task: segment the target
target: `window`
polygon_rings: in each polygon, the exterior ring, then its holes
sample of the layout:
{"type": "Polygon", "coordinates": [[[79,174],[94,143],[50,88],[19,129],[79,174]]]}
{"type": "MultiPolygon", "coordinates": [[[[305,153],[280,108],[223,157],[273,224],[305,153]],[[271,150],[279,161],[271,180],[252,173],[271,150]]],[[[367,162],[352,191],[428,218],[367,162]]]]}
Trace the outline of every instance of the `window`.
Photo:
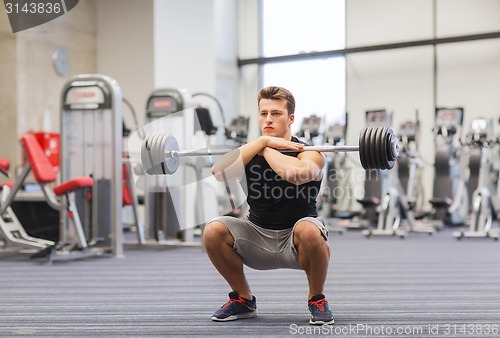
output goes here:
{"type": "MultiPolygon", "coordinates": [[[[345,0],[262,0],[262,55],[266,57],[304,53],[315,51],[336,50],[345,48],[345,0]]],[[[295,134],[299,129],[303,118],[314,114],[323,118],[327,125],[336,122],[344,123],[345,109],[345,57],[331,57],[330,58],[295,61],[287,61],[268,63],[262,67],[262,86],[277,85],[287,88],[294,94],[296,101],[295,121],[292,130],[295,134]]]]}
{"type": "Polygon", "coordinates": [[[336,50],[345,48],[345,0],[262,0],[262,31],[263,35],[262,44],[264,57],[303,53],[314,51],[336,50]]]}
{"type": "Polygon", "coordinates": [[[345,99],[346,95],[345,88],[345,59],[340,57],[334,58],[289,62],[271,63],[263,66],[263,86],[275,85],[284,87],[292,92],[296,100],[295,119],[292,129],[293,133],[297,133],[300,127],[302,119],[313,114],[322,117],[322,120],[328,125],[336,122],[345,123],[345,99]]]}

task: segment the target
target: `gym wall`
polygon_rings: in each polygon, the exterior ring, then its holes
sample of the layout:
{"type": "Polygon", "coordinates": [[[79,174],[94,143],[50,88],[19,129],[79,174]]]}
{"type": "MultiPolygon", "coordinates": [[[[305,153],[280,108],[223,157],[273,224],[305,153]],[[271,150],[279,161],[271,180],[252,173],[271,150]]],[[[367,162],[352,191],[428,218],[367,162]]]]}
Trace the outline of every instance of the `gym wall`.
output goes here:
{"type": "MultiPolygon", "coordinates": [[[[237,3],[231,0],[187,0],[183,1],[169,0],[107,0],[97,2],[98,24],[98,72],[109,75],[117,80],[122,89],[124,97],[128,99],[136,109],[140,125],[144,122],[144,113],[147,97],[154,89],[168,87],[184,88],[192,93],[205,92],[217,96],[224,108],[227,121],[233,115],[237,115],[237,95],[238,71],[236,61],[237,21],[237,3]]],[[[220,115],[215,112],[213,117],[220,115]]]]}
{"type": "MultiPolygon", "coordinates": [[[[97,18],[97,73],[109,76],[118,82],[122,91],[123,97],[129,101],[135,109],[139,123],[143,123],[144,113],[147,98],[154,88],[155,70],[154,39],[154,0],[107,0],[97,2],[96,10],[97,18]]],[[[128,107],[124,106],[123,117],[128,128],[133,128],[133,121],[128,107]]]]}
{"type": "MultiPolygon", "coordinates": [[[[205,92],[215,95],[223,105],[227,121],[240,114],[238,89],[239,73],[237,66],[237,20],[238,2],[231,0],[109,0],[104,1],[80,0],[77,6],[66,14],[50,22],[31,29],[13,34],[5,11],[0,12],[0,129],[0,141],[4,146],[0,155],[11,160],[13,166],[21,162],[21,153],[17,143],[20,136],[30,130],[42,130],[49,126],[50,131],[59,132],[60,98],[63,85],[73,75],[87,73],[99,73],[107,75],[117,80],[125,97],[131,102],[137,113],[141,125],[144,121],[144,113],[147,97],[155,89],[161,87],[182,87],[192,92],[205,92]],[[70,57],[70,72],[63,77],[59,77],[52,68],[52,55],[56,47],[66,47],[70,57]]],[[[124,107],[124,117],[130,117],[130,113],[124,107]]],[[[219,118],[216,111],[214,117],[219,118]]]]}
{"type": "Polygon", "coordinates": [[[0,156],[9,159],[13,168],[21,162],[21,152],[18,142],[21,135],[31,130],[36,131],[44,130],[58,132],[60,128],[60,104],[61,90],[64,84],[71,76],[81,73],[96,73],[96,19],[95,12],[96,0],[79,1],[77,8],[58,18],[45,24],[13,34],[5,11],[0,11],[0,145],[0,156]],[[52,66],[53,52],[59,47],[65,47],[70,57],[70,68],[68,74],[62,77],[56,74],[52,66]]]}
{"type": "MultiPolygon", "coordinates": [[[[17,155],[16,148],[14,145],[17,139],[17,69],[16,65],[17,51],[16,47],[17,43],[17,36],[12,34],[7,15],[0,14],[0,107],[0,144],[2,144],[0,152],[0,156],[10,160],[15,159],[17,155]]],[[[0,182],[6,181],[2,174],[0,176],[0,182]]]]}

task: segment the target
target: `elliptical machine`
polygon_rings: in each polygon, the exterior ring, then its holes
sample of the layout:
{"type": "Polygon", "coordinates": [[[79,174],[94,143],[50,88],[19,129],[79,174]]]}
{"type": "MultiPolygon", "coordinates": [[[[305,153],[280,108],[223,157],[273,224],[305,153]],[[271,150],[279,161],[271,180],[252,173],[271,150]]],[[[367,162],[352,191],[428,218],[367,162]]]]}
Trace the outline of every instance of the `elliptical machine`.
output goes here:
{"type": "MultiPolygon", "coordinates": [[[[360,212],[352,211],[352,201],[354,195],[351,180],[352,167],[347,163],[350,159],[345,152],[334,152],[330,153],[326,153],[326,163],[324,177],[321,188],[319,210],[320,216],[324,218],[330,230],[343,232],[350,226],[350,219],[360,214],[360,212]]],[[[348,123],[348,116],[346,112],[345,119],[345,124],[336,123],[329,125],[324,132],[323,143],[335,146],[341,146],[346,144],[346,134],[348,123]]]]}
{"type": "MultiPolygon", "coordinates": [[[[388,174],[387,170],[381,170],[374,169],[365,171],[364,196],[362,199],[356,199],[362,206],[363,210],[359,216],[353,218],[351,222],[349,222],[349,228],[363,228],[367,229],[376,226],[378,223],[378,211],[381,200],[382,192],[386,190],[388,178],[388,174]]],[[[385,126],[391,124],[391,116],[384,108],[379,110],[372,110],[366,111],[366,118],[367,126],[385,126]]]]}
{"type": "MultiPolygon", "coordinates": [[[[230,148],[236,148],[245,143],[248,133],[248,125],[249,119],[240,115],[232,119],[227,126],[222,104],[216,97],[208,93],[202,92],[192,94],[193,100],[196,96],[196,102],[195,109],[200,126],[195,126],[196,130],[202,130],[209,148],[214,144],[218,145],[222,144],[226,145],[230,148]],[[221,127],[214,125],[211,108],[215,108],[219,113],[220,118],[216,120],[221,127]]],[[[245,214],[246,205],[239,205],[238,200],[240,199],[237,192],[232,192],[228,185],[225,186],[225,190],[221,192],[214,186],[206,181],[207,188],[214,194],[217,201],[218,210],[215,214],[221,214],[236,217],[241,217],[245,214]]],[[[205,216],[207,212],[212,210],[203,210],[203,196],[204,187],[202,171],[211,167],[216,159],[209,157],[203,159],[199,158],[191,165],[195,168],[197,177],[197,196],[201,199],[197,204],[198,219],[196,223],[205,224],[206,220],[216,216],[210,215],[209,217],[205,216]]]]}
{"type": "MultiPolygon", "coordinates": [[[[493,134],[493,121],[486,119],[476,119],[471,122],[471,132],[468,136],[467,143],[471,148],[475,148],[480,150],[480,162],[479,175],[477,187],[472,194],[472,207],[469,225],[469,231],[457,231],[452,234],[458,239],[466,237],[483,238],[492,238],[497,241],[499,237],[499,231],[491,230],[493,224],[496,217],[493,200],[494,190],[493,183],[490,177],[492,166],[496,154],[492,151],[499,141],[494,139],[493,134]]],[[[498,172],[495,176],[498,177],[498,172]]]]}
{"type": "Polygon", "coordinates": [[[436,124],[433,130],[436,142],[435,159],[434,163],[435,171],[433,190],[433,197],[430,201],[432,208],[430,215],[430,220],[423,220],[424,222],[439,223],[452,226],[460,225],[465,223],[469,208],[469,204],[466,183],[466,170],[467,158],[466,154],[453,144],[455,136],[460,134],[463,121],[463,108],[437,108],[435,116],[436,124]]]}
{"type": "Polygon", "coordinates": [[[321,128],[322,126],[322,118],[314,114],[311,115],[303,119],[299,130],[297,133],[297,137],[301,139],[305,142],[312,145],[316,145],[317,140],[322,132],[321,128]]]}
{"type": "Polygon", "coordinates": [[[435,232],[434,228],[428,225],[417,224],[413,211],[416,203],[416,191],[418,172],[419,157],[416,151],[416,138],[418,127],[418,116],[417,123],[409,122],[404,123],[400,128],[399,135],[401,148],[398,159],[393,170],[389,172],[388,183],[381,199],[378,216],[376,229],[368,229],[361,232],[368,237],[373,235],[394,236],[398,236],[404,238],[408,232],[423,232],[431,235],[435,232]],[[404,173],[404,169],[408,175],[405,184],[408,188],[408,196],[400,179],[400,174],[404,173]]]}
{"type": "Polygon", "coordinates": [[[398,173],[400,182],[406,194],[410,208],[413,210],[417,219],[419,218],[419,214],[422,213],[422,208],[424,196],[424,192],[422,182],[422,175],[423,163],[418,151],[418,143],[420,124],[417,114],[417,118],[416,122],[411,121],[407,121],[401,125],[399,131],[400,151],[398,159],[398,173]]]}

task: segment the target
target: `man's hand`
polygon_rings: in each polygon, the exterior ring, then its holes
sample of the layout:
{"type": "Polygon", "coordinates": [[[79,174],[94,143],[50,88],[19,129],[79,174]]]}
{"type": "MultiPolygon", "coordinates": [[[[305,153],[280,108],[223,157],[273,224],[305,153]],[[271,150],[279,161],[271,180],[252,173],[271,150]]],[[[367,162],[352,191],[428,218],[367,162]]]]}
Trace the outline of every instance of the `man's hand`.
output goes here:
{"type": "Polygon", "coordinates": [[[264,142],[266,148],[267,147],[277,149],[301,150],[304,146],[304,144],[296,142],[289,141],[282,138],[270,136],[261,136],[264,142]]]}
{"type": "MultiPolygon", "coordinates": [[[[264,156],[266,150],[271,150],[276,153],[276,149],[286,149],[299,151],[304,148],[304,144],[287,140],[279,137],[267,136],[261,136],[256,139],[222,156],[212,167],[212,172],[216,179],[220,181],[231,178],[236,178],[241,179],[244,172],[245,165],[257,154],[264,156]]],[[[316,178],[318,174],[316,168],[317,165],[322,167],[325,163],[320,163],[316,157],[311,169],[309,164],[305,169],[306,161],[298,162],[296,158],[287,156],[277,160],[287,162],[293,158],[294,165],[292,171],[290,171],[290,175],[297,178],[299,174],[303,174],[306,169],[308,172],[301,176],[303,179],[298,180],[295,178],[286,179],[298,184],[303,183],[303,180],[310,180],[316,178]],[[299,173],[296,172],[299,168],[299,173]]],[[[290,164],[284,166],[289,172],[290,164]]],[[[283,169],[282,165],[278,165],[277,168],[283,169]]],[[[323,159],[322,155],[319,159],[323,159]]],[[[305,156],[307,159],[309,156],[305,156]]]]}
{"type": "Polygon", "coordinates": [[[268,147],[267,144],[274,144],[277,146],[290,147],[295,150],[297,146],[289,143],[293,143],[280,138],[265,136],[261,136],[256,139],[235,149],[224,155],[212,166],[212,173],[218,181],[235,178],[240,179],[244,173],[245,166],[250,160],[264,149],[268,147]]]}
{"type": "Polygon", "coordinates": [[[212,167],[212,173],[218,181],[227,181],[228,178],[236,178],[240,179],[244,171],[244,165],[243,160],[240,153],[240,148],[236,148],[223,155],[216,161],[212,167]]]}

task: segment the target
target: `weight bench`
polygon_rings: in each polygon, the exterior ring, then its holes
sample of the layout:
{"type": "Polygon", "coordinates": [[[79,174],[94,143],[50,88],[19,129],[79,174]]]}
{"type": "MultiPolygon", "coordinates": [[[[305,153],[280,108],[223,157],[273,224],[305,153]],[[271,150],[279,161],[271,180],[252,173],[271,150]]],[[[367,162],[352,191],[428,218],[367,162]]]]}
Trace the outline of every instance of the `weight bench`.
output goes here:
{"type": "Polygon", "coordinates": [[[7,159],[1,158],[0,159],[0,172],[6,176],[9,177],[9,173],[8,172],[10,167],[10,163],[7,159]]]}
{"type": "MultiPolygon", "coordinates": [[[[32,249],[43,249],[54,244],[54,242],[30,236],[25,230],[10,206],[12,204],[7,201],[15,185],[13,182],[9,182],[0,185],[0,239],[3,245],[3,249],[9,249],[13,246],[13,249],[23,249],[27,250],[32,249]]],[[[0,172],[9,177],[8,172],[11,163],[7,159],[0,158],[0,172]]]]}
{"type": "MultiPolygon", "coordinates": [[[[7,249],[10,244],[15,244],[15,247],[29,249],[41,249],[54,244],[53,242],[29,236],[18,220],[10,206],[4,207],[4,203],[14,185],[15,184],[11,182],[0,184],[0,239],[2,243],[3,249],[7,249]]],[[[4,158],[0,158],[0,172],[6,176],[9,177],[10,162],[4,158]]]]}
{"type": "MultiPolygon", "coordinates": [[[[54,242],[37,239],[31,243],[22,243],[26,245],[43,249],[31,257],[36,258],[46,257],[51,261],[55,260],[83,258],[97,255],[90,250],[87,242],[76,206],[73,191],[92,187],[94,182],[91,177],[79,177],[63,182],[52,189],[48,185],[56,181],[56,174],[53,167],[34,135],[30,134],[25,134],[20,141],[28,162],[23,167],[22,171],[12,188],[2,202],[0,212],[1,216],[9,209],[8,214],[13,217],[16,221],[5,226],[14,230],[10,233],[22,233],[24,229],[15,216],[10,207],[17,193],[25,181],[30,171],[33,171],[33,176],[42,189],[48,204],[55,209],[61,211],[65,208],[74,232],[75,241],[55,243],[54,242]]],[[[13,243],[18,243],[18,239],[12,239],[12,235],[7,237],[13,243]]]]}

